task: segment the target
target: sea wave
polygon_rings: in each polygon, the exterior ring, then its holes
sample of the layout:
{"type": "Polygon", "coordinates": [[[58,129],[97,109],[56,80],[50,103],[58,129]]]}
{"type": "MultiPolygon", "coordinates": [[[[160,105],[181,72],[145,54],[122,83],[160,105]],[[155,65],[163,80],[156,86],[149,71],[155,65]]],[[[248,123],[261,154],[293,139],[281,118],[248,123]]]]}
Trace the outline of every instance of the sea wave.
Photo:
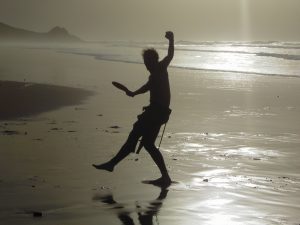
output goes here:
{"type": "MultiPolygon", "coordinates": [[[[198,66],[186,66],[178,64],[173,64],[169,67],[187,70],[195,70],[211,72],[220,73],[234,73],[254,75],[264,75],[271,76],[292,77],[296,77],[300,78],[300,74],[298,75],[291,74],[269,73],[259,72],[255,71],[239,70],[219,69],[211,68],[206,68],[198,66]]],[[[89,53],[78,52],[66,51],[58,51],[61,53],[67,53],[71,54],[89,56],[93,57],[98,60],[108,61],[117,62],[128,63],[139,64],[143,64],[143,61],[140,59],[126,59],[120,55],[114,54],[89,53]]]]}
{"type": "MultiPolygon", "coordinates": [[[[300,44],[300,43],[259,42],[253,43],[225,42],[203,42],[199,43],[185,42],[177,42],[176,47],[176,53],[171,65],[171,67],[182,69],[228,73],[235,73],[276,76],[293,77],[300,77],[300,65],[298,61],[300,60],[300,51],[294,48],[300,44]],[[261,47],[266,45],[279,46],[289,46],[293,48],[292,50],[282,49],[272,49],[261,47]],[[252,47],[244,47],[250,45],[252,47]]],[[[154,43],[116,42],[107,42],[80,46],[53,48],[48,48],[54,51],[61,53],[73,54],[92,57],[98,60],[110,61],[128,63],[143,64],[141,53],[141,49],[152,46],[156,48],[161,56],[166,54],[168,45],[165,43],[154,43]]]]}
{"type": "Polygon", "coordinates": [[[288,42],[268,41],[258,41],[246,42],[218,41],[197,42],[186,41],[180,41],[175,43],[179,46],[223,46],[242,47],[251,47],[262,48],[281,49],[300,49],[300,42],[288,42]]]}
{"type": "Polygon", "coordinates": [[[270,53],[260,52],[262,53],[257,53],[256,55],[258,56],[271,57],[283,59],[290,60],[300,60],[300,55],[283,54],[270,53]]]}

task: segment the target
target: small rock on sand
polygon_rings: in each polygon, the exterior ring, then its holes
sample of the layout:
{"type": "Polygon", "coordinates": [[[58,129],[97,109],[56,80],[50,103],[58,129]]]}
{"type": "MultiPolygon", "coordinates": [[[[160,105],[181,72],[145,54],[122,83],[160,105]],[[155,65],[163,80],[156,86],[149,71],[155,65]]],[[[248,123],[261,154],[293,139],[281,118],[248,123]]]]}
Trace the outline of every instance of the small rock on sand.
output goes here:
{"type": "Polygon", "coordinates": [[[32,140],[36,141],[42,141],[42,139],[40,138],[36,138],[32,140]]]}
{"type": "Polygon", "coordinates": [[[79,107],[75,107],[75,110],[86,110],[86,108],[79,107]]]}
{"type": "Polygon", "coordinates": [[[62,130],[62,128],[53,128],[50,130],[55,131],[62,130]]]}
{"type": "Polygon", "coordinates": [[[16,135],[21,134],[17,131],[9,130],[5,130],[1,132],[3,135],[16,135]]]}
{"type": "Polygon", "coordinates": [[[43,216],[42,212],[37,211],[33,211],[32,213],[33,217],[42,217],[43,216]]]}
{"type": "Polygon", "coordinates": [[[110,128],[114,129],[118,129],[122,127],[120,127],[116,125],[117,126],[110,126],[110,128]]]}

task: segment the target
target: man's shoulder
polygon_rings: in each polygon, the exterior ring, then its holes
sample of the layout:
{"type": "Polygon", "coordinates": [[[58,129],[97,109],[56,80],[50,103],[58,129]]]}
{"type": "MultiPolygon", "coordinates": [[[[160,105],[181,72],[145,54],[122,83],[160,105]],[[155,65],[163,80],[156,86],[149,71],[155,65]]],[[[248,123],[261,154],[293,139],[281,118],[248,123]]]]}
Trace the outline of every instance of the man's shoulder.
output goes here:
{"type": "Polygon", "coordinates": [[[159,61],[159,69],[162,70],[167,70],[168,67],[169,66],[164,63],[164,60],[160,60],[162,61],[159,61]]]}

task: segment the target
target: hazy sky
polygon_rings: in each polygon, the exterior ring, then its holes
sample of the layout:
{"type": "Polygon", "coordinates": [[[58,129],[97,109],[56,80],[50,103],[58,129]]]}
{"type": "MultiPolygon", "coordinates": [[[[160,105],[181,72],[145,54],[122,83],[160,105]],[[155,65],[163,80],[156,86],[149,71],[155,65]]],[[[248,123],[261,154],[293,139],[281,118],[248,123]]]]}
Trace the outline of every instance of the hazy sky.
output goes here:
{"type": "Polygon", "coordinates": [[[177,39],[192,40],[275,40],[300,41],[300,0],[0,0],[0,22],[32,30],[44,32],[57,25],[65,27],[72,33],[86,40],[107,40],[111,39],[148,40],[160,40],[165,30],[174,30],[177,39]]]}

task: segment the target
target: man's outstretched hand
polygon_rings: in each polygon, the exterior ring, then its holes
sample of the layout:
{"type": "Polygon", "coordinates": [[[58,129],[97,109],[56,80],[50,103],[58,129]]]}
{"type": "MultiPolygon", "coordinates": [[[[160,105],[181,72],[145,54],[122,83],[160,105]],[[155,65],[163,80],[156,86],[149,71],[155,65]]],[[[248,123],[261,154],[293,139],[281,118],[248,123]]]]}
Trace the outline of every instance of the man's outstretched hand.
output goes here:
{"type": "Polygon", "coordinates": [[[174,35],[172,31],[167,31],[165,35],[166,38],[171,41],[174,40],[174,35]]]}
{"type": "Polygon", "coordinates": [[[126,95],[130,97],[134,97],[135,96],[134,92],[133,92],[129,90],[127,90],[126,93],[126,95]]]}

